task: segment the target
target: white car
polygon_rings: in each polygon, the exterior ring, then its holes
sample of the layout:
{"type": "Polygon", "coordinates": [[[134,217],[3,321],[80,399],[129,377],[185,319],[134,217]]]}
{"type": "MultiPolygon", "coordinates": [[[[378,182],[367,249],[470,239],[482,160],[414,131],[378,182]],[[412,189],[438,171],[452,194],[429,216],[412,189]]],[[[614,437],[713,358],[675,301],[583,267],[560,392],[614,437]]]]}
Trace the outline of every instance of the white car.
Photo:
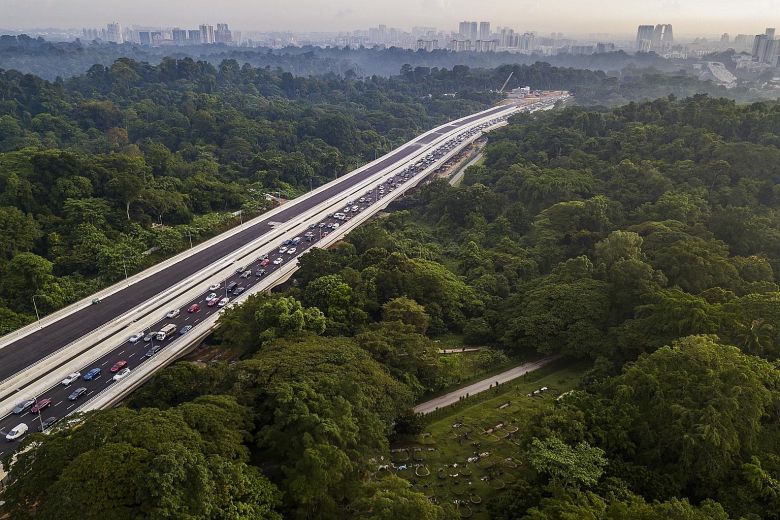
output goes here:
{"type": "Polygon", "coordinates": [[[276,258],[273,262],[274,265],[279,265],[283,263],[283,258],[279,257],[280,258],[276,258]]]}
{"type": "Polygon", "coordinates": [[[209,302],[217,298],[217,294],[213,292],[209,294],[208,294],[205,299],[206,302],[209,302]]]}
{"type": "Polygon", "coordinates": [[[337,229],[340,225],[339,223],[334,223],[332,229],[337,229]]]}
{"type": "Polygon", "coordinates": [[[130,343],[135,343],[142,339],[145,335],[145,333],[144,332],[140,332],[132,335],[129,339],[130,343]]]}
{"type": "Polygon", "coordinates": [[[293,247],[287,250],[288,255],[289,254],[292,255],[296,253],[297,251],[298,250],[294,247],[293,247]]]}
{"type": "Polygon", "coordinates": [[[281,246],[279,249],[279,253],[282,254],[286,252],[288,248],[285,246],[281,246]]]}
{"type": "Polygon", "coordinates": [[[175,309],[170,311],[166,314],[166,318],[176,318],[180,313],[180,309],[175,309]]]}
{"type": "Polygon", "coordinates": [[[80,378],[81,375],[80,372],[72,372],[74,373],[70,373],[66,378],[64,378],[61,382],[62,385],[67,387],[68,386],[80,378]]]}
{"type": "Polygon", "coordinates": [[[21,423],[15,427],[5,436],[8,441],[12,441],[18,439],[28,431],[28,427],[26,423],[21,423]]]}
{"type": "Polygon", "coordinates": [[[218,304],[219,307],[223,307],[229,303],[229,298],[225,297],[220,300],[218,304]]]}
{"type": "Polygon", "coordinates": [[[126,367],[122,369],[113,376],[113,381],[119,381],[125,378],[131,371],[131,369],[126,367]]]}
{"type": "Polygon", "coordinates": [[[220,284],[213,284],[208,287],[209,292],[210,291],[215,291],[219,289],[220,288],[220,284]]]}

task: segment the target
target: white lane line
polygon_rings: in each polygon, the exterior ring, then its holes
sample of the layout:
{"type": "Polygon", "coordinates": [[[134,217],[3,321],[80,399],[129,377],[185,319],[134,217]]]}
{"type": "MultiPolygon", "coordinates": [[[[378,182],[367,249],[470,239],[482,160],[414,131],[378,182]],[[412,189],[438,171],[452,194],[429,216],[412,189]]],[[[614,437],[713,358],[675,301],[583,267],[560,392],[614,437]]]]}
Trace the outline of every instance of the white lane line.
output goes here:
{"type": "Polygon", "coordinates": [[[123,350],[119,352],[119,355],[121,355],[126,351],[124,350],[123,350]]]}
{"type": "Polygon", "coordinates": [[[135,352],[130,354],[129,353],[128,358],[129,358],[133,357],[136,353],[135,352]]]}
{"type": "Polygon", "coordinates": [[[88,390],[87,396],[92,395],[90,394],[94,393],[94,390],[90,390],[89,392],[88,390]]]}
{"type": "Polygon", "coordinates": [[[188,321],[189,320],[191,316],[189,316],[183,321],[188,321]]]}
{"type": "Polygon", "coordinates": [[[75,404],[76,403],[73,403],[66,407],[66,410],[68,410],[72,408],[75,404]]]}
{"type": "Polygon", "coordinates": [[[58,402],[54,405],[55,407],[60,405],[63,401],[62,400],[58,402]]]}
{"type": "Polygon", "coordinates": [[[105,366],[108,362],[109,361],[105,361],[101,366],[105,366]]]}
{"type": "Polygon", "coordinates": [[[195,318],[194,323],[196,323],[201,320],[198,319],[196,319],[195,318]]]}

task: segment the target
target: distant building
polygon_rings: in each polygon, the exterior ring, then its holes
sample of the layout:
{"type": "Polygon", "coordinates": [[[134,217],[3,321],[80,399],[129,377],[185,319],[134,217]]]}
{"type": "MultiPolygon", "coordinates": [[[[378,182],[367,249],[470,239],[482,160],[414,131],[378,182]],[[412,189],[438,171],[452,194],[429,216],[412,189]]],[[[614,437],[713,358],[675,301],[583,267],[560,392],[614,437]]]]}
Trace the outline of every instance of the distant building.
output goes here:
{"type": "Polygon", "coordinates": [[[670,49],[673,43],[673,32],[671,24],[657,24],[653,32],[652,43],[652,49],[658,52],[666,51],[670,49]]]}
{"type": "Polygon", "coordinates": [[[226,23],[218,23],[215,33],[215,42],[218,43],[228,44],[232,43],[232,34],[226,23]]]}
{"type": "Polygon", "coordinates": [[[198,44],[202,43],[201,38],[201,31],[199,30],[188,30],[187,33],[188,34],[187,41],[190,44],[198,44]]]}
{"type": "Polygon", "coordinates": [[[454,39],[450,41],[449,49],[456,52],[462,52],[471,51],[472,49],[470,40],[462,40],[454,39]]]}
{"type": "Polygon", "coordinates": [[[200,43],[211,44],[215,43],[214,26],[210,25],[204,25],[199,26],[200,34],[200,43]]]}
{"type": "Polygon", "coordinates": [[[637,33],[636,46],[636,50],[640,52],[645,52],[649,51],[651,44],[654,30],[654,26],[650,25],[639,25],[637,33]]]}
{"type": "Polygon", "coordinates": [[[139,31],[138,35],[140,44],[148,46],[152,45],[151,32],[147,31],[139,31]]]}
{"type": "Polygon", "coordinates": [[[479,39],[483,41],[489,40],[491,39],[490,22],[480,22],[479,27],[479,39]]]}
{"type": "Polygon", "coordinates": [[[726,44],[730,43],[730,35],[727,33],[723,33],[721,36],[720,41],[722,44],[726,44]]]}
{"type": "Polygon", "coordinates": [[[429,40],[417,39],[417,50],[423,50],[427,52],[431,52],[434,50],[438,49],[438,40],[429,40]]]}
{"type": "Polygon", "coordinates": [[[778,62],[778,54],[780,54],[780,40],[774,40],[775,28],[767,28],[764,34],[756,35],[753,42],[752,55],[754,61],[772,66],[776,66],[778,62]]]}
{"type": "Polygon", "coordinates": [[[107,24],[105,38],[107,41],[120,44],[123,43],[123,33],[120,23],[114,22],[107,24]]]}
{"type": "Polygon", "coordinates": [[[751,48],[754,36],[749,35],[745,34],[738,34],[734,40],[734,44],[735,50],[747,50],[751,48]]]}
{"type": "Polygon", "coordinates": [[[596,52],[598,53],[602,53],[613,52],[617,49],[614,43],[597,43],[596,48],[596,52]]]}
{"type": "Polygon", "coordinates": [[[172,39],[175,45],[186,45],[188,42],[188,34],[187,30],[176,28],[172,29],[172,39]]]}

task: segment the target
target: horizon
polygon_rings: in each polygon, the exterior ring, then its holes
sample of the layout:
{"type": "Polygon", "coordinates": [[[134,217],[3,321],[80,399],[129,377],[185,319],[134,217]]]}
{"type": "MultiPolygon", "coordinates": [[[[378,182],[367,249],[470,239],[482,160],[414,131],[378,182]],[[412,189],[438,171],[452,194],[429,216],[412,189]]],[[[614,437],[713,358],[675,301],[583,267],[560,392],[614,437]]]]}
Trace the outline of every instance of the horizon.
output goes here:
{"type": "Polygon", "coordinates": [[[281,7],[260,5],[244,0],[233,1],[231,6],[219,6],[200,0],[185,2],[175,0],[164,3],[140,0],[129,6],[115,0],[98,3],[93,0],[72,0],[66,4],[50,0],[0,0],[0,9],[4,14],[2,29],[16,32],[48,29],[71,30],[103,26],[114,21],[125,27],[196,27],[201,24],[227,23],[235,30],[250,32],[332,33],[351,32],[382,24],[409,31],[414,27],[432,27],[440,31],[454,31],[460,21],[489,21],[492,27],[509,27],[522,32],[562,32],[568,36],[591,36],[596,35],[632,38],[639,24],[673,24],[677,38],[712,37],[727,33],[732,37],[737,34],[760,34],[767,27],[780,26],[780,20],[767,20],[773,9],[772,0],[746,0],[738,5],[722,0],[662,0],[636,1],[604,0],[598,13],[575,0],[561,0],[543,3],[537,0],[490,0],[474,10],[472,3],[462,0],[376,0],[369,5],[353,0],[333,0],[328,7],[328,16],[323,13],[323,7],[313,0],[294,0],[281,7]]]}

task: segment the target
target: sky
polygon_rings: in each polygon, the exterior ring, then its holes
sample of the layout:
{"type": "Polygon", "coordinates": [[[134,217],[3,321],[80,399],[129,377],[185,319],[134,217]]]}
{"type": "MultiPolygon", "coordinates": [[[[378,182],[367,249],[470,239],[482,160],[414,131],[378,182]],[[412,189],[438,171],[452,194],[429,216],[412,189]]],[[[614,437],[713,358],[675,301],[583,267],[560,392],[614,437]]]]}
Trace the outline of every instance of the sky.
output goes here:
{"type": "Polygon", "coordinates": [[[432,26],[442,30],[455,29],[460,20],[490,21],[493,26],[508,26],[520,31],[559,32],[575,35],[596,33],[633,35],[638,24],[672,23],[676,35],[718,35],[724,32],[752,34],[762,33],[766,26],[780,26],[780,0],[320,0],[0,0],[0,27],[11,29],[54,27],[65,28],[102,27],[109,21],[119,21],[123,26],[140,25],[154,27],[194,27],[202,23],[228,23],[235,30],[345,31],[384,24],[409,30],[412,26],[432,26]]]}

